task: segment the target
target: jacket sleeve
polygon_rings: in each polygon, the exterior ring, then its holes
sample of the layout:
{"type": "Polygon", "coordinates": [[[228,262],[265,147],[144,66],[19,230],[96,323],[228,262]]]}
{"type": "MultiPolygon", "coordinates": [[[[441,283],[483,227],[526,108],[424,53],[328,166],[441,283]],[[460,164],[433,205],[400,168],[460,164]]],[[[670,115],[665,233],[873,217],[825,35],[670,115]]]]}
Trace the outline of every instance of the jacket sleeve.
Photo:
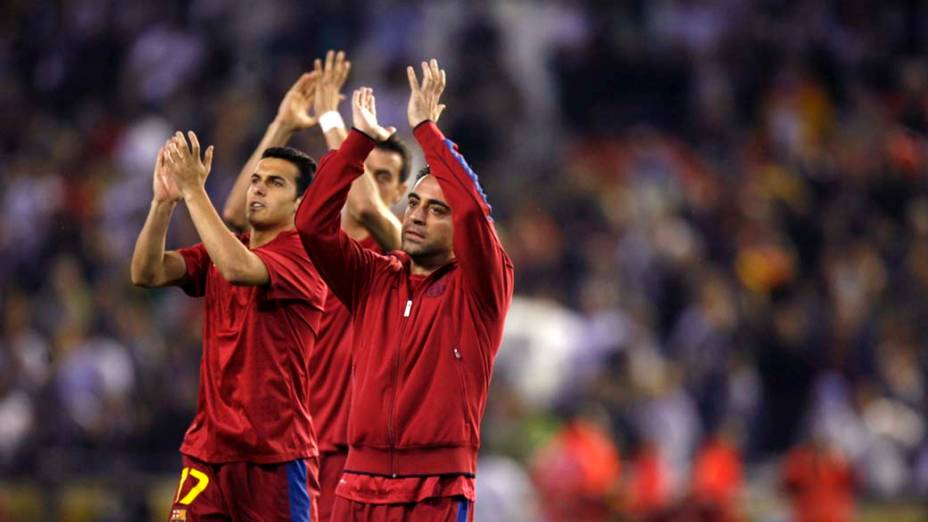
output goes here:
{"type": "Polygon", "coordinates": [[[208,270],[211,264],[211,260],[205,246],[201,243],[192,246],[179,249],[178,252],[184,259],[186,267],[186,272],[184,280],[180,285],[181,289],[188,295],[192,297],[201,297],[205,295],[208,270]]]}
{"type": "Polygon", "coordinates": [[[346,306],[353,307],[360,292],[373,277],[373,253],[364,249],[341,229],[341,210],[346,201],[348,192],[354,179],[363,174],[363,162],[375,145],[374,141],[354,128],[339,148],[325,155],[320,162],[318,170],[297,211],[295,218],[295,225],[304,249],[321,276],[332,291],[346,306]]]}
{"type": "Polygon", "coordinates": [[[498,238],[490,212],[491,208],[474,172],[468,165],[454,143],[446,138],[432,121],[426,121],[415,127],[414,134],[423,150],[432,175],[436,178],[451,208],[453,224],[453,245],[454,253],[474,298],[482,310],[495,314],[504,313],[511,301],[513,290],[513,265],[498,238]]]}

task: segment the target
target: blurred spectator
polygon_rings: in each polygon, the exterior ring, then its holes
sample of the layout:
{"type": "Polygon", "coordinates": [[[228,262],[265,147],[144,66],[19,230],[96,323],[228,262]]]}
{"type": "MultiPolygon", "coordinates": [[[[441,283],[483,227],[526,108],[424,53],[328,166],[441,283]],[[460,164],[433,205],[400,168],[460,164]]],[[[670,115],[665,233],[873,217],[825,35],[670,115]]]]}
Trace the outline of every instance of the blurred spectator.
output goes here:
{"type": "Polygon", "coordinates": [[[540,494],[542,510],[547,521],[554,522],[580,521],[591,522],[610,520],[617,511],[618,503],[621,466],[618,453],[609,435],[594,424],[580,417],[570,417],[546,444],[538,449],[530,460],[531,476],[540,494]]]}
{"type": "Polygon", "coordinates": [[[537,492],[524,467],[516,460],[501,456],[489,456],[480,458],[478,465],[480,479],[477,483],[477,495],[480,501],[475,504],[474,520],[505,520],[509,522],[535,522],[540,519],[537,492]]]}
{"type": "Polygon", "coordinates": [[[646,519],[659,516],[670,504],[671,499],[667,482],[666,472],[661,462],[659,450],[655,445],[645,442],[635,453],[630,462],[630,479],[627,484],[627,511],[637,518],[646,519]]]}
{"type": "Polygon", "coordinates": [[[730,436],[721,431],[708,438],[699,451],[695,459],[692,481],[692,493],[695,503],[701,507],[714,513],[713,520],[720,522],[733,522],[741,520],[738,502],[744,485],[742,456],[730,436]]]}
{"type": "Polygon", "coordinates": [[[782,480],[783,489],[790,499],[793,507],[793,519],[797,522],[851,522],[855,499],[854,492],[855,485],[851,468],[839,451],[820,440],[813,439],[791,450],[784,462],[782,480]]]}

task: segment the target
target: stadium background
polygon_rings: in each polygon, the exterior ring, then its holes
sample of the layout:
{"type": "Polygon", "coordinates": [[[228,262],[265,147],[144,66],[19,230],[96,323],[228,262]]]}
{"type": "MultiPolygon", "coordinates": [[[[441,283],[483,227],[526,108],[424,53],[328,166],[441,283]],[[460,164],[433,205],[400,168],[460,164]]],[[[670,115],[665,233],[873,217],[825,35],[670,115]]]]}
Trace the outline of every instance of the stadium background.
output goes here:
{"type": "MultiPolygon", "coordinates": [[[[176,290],[142,291],[129,284],[128,260],[149,203],[154,152],[174,129],[193,129],[217,150],[208,190],[218,207],[293,79],[329,48],[345,49],[354,65],[347,87],[374,86],[382,119],[413,144],[405,119],[405,66],[435,55],[448,71],[447,110],[440,123],[481,176],[507,249],[517,268],[516,294],[495,373],[484,429],[477,521],[656,519],[678,520],[714,499],[754,520],[791,520],[790,492],[834,487],[828,500],[868,520],[924,520],[928,485],[926,317],[928,313],[928,59],[928,7],[917,1],[763,1],[731,0],[423,2],[326,1],[240,2],[217,0],[153,3],[77,0],[57,2],[4,2],[0,9],[0,304],[0,520],[162,520],[180,468],[177,447],[195,406],[200,331],[199,304],[176,290]],[[838,471],[847,462],[848,481],[803,480],[808,450],[838,471]]],[[[197,237],[181,205],[168,246],[191,244],[197,237]]],[[[317,128],[292,142],[319,157],[325,147],[317,128]]]]}

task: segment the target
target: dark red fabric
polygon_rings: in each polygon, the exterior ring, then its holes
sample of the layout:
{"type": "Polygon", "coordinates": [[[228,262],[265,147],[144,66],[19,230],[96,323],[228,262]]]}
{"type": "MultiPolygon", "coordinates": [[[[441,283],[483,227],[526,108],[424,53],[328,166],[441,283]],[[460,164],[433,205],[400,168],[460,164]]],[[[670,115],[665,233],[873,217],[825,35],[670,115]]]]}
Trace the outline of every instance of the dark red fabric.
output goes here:
{"type": "MultiPolygon", "coordinates": [[[[351,314],[336,296],[328,295],[317,342],[311,353],[309,364],[311,375],[309,391],[310,407],[320,452],[320,480],[321,492],[319,504],[319,521],[324,522],[329,521],[335,496],[335,490],[342,473],[348,450],[347,433],[348,412],[351,394],[350,387],[353,329],[351,325],[351,314]]],[[[378,251],[379,247],[373,237],[369,236],[359,243],[365,248],[378,251]]]]}
{"type": "Polygon", "coordinates": [[[726,438],[720,436],[716,436],[709,439],[698,452],[693,465],[692,478],[692,493],[697,502],[704,506],[710,506],[716,510],[718,520],[725,522],[739,520],[738,505],[743,487],[743,468],[741,455],[734,443],[726,438]]]}
{"type": "Polygon", "coordinates": [[[348,473],[343,473],[336,490],[337,496],[358,502],[378,504],[393,503],[418,502],[433,498],[461,496],[471,501],[476,500],[476,482],[474,476],[454,475],[396,478],[348,473]]]}
{"type": "Polygon", "coordinates": [[[317,455],[317,450],[307,396],[309,370],[307,360],[316,338],[324,306],[326,288],[306,255],[295,231],[288,230],[254,251],[264,262],[270,275],[270,283],[264,287],[234,286],[224,279],[202,244],[180,250],[187,264],[187,282],[183,289],[192,296],[204,296],[203,340],[197,413],[185,436],[181,449],[182,453],[210,463],[245,461],[256,463],[282,462],[317,455]]]}
{"type": "Polygon", "coordinates": [[[384,256],[365,249],[340,229],[340,213],[352,181],[363,172],[363,162],[375,142],[353,130],[340,148],[322,158],[317,176],[297,212],[296,225],[305,249],[330,288],[351,310],[355,329],[352,392],[348,429],[349,453],[345,470],[394,477],[475,473],[481,421],[485,408],[494,359],[501,341],[505,315],[511,301],[513,286],[513,267],[497,237],[487,205],[473,175],[433,123],[417,126],[416,136],[453,212],[455,259],[421,280],[410,276],[410,258],[400,251],[384,256]]]}
{"type": "MultiPolygon", "coordinates": [[[[183,466],[187,469],[186,478],[179,482],[169,516],[169,522],[233,521],[291,521],[290,487],[287,472],[289,463],[268,464],[262,465],[240,462],[221,464],[211,464],[183,455],[183,466]],[[206,486],[187,503],[182,503],[195,487],[201,484],[202,479],[188,470],[196,470],[207,477],[206,486]]],[[[306,467],[306,488],[310,498],[310,521],[318,520],[316,507],[319,496],[318,465],[315,458],[302,459],[306,467]]]]}
{"type": "Polygon", "coordinates": [[[318,505],[319,522],[325,522],[331,520],[332,510],[335,498],[335,491],[341,477],[347,456],[347,448],[343,449],[344,450],[332,452],[321,450],[319,456],[319,472],[320,494],[318,505]]]}
{"type": "Polygon", "coordinates": [[[662,465],[658,447],[652,443],[646,442],[633,457],[631,464],[632,472],[632,479],[629,488],[629,506],[632,513],[636,518],[643,517],[649,514],[657,512],[666,507],[669,501],[669,496],[666,473],[662,465]]]}
{"type": "MultiPolygon", "coordinates": [[[[318,337],[310,356],[309,366],[311,373],[309,394],[311,411],[320,452],[347,451],[347,427],[350,398],[351,355],[353,336],[353,330],[351,326],[351,314],[336,296],[328,294],[318,337]]],[[[373,237],[369,236],[360,242],[361,247],[377,252],[381,250],[373,237]]]]}
{"type": "Polygon", "coordinates": [[[783,465],[783,485],[792,502],[793,518],[796,522],[846,522],[853,519],[854,505],[854,480],[852,471],[847,461],[837,450],[811,444],[794,447],[788,454],[783,465]]]}
{"type": "Polygon", "coordinates": [[[445,497],[435,498],[415,503],[391,504],[373,504],[353,501],[343,498],[337,497],[331,521],[336,522],[459,522],[461,510],[466,510],[466,521],[473,522],[473,503],[460,497],[445,497]]]}

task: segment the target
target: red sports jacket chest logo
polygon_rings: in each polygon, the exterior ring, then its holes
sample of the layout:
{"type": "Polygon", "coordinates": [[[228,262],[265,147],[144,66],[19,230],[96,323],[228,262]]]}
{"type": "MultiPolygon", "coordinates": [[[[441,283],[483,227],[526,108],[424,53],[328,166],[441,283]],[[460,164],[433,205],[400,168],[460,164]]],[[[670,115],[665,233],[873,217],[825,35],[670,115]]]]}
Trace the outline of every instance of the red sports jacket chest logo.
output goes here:
{"type": "Polygon", "coordinates": [[[427,289],[425,293],[426,297],[438,297],[444,294],[448,285],[445,281],[440,281],[432,285],[427,289]]]}

